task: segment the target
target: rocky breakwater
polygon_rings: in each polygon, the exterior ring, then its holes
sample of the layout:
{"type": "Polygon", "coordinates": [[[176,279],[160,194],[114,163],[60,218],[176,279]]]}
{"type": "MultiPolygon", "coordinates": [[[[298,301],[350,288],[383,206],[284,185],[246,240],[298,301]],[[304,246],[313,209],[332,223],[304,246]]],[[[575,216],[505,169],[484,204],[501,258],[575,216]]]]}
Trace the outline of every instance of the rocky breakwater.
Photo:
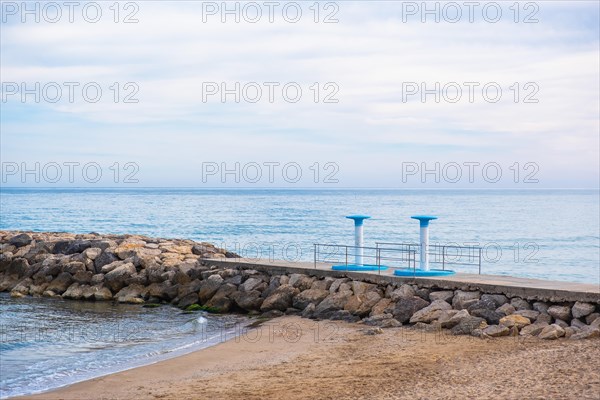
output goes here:
{"type": "Polygon", "coordinates": [[[237,256],[209,244],[183,240],[158,239],[131,235],[115,235],[0,232],[0,291],[9,291],[15,298],[26,295],[56,297],[78,300],[113,301],[129,303],[167,303],[188,309],[203,309],[219,313],[234,312],[268,316],[299,315],[307,318],[341,320],[360,323],[374,327],[371,332],[405,325],[427,330],[449,329],[452,334],[464,334],[486,338],[506,336],[538,337],[542,339],[579,339],[600,337],[600,305],[580,302],[566,303],[552,303],[477,291],[445,290],[433,287],[424,287],[400,282],[377,284],[345,277],[311,276],[309,270],[304,274],[285,274],[279,269],[259,271],[238,266],[221,268],[202,261],[208,258],[228,258],[237,256]]]}

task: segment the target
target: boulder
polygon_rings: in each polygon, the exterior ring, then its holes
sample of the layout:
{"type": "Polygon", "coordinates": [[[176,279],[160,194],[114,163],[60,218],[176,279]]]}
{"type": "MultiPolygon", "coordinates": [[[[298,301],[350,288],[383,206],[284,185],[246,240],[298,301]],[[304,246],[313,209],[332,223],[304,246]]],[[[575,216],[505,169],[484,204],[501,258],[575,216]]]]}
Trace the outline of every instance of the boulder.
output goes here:
{"type": "Polygon", "coordinates": [[[517,297],[511,299],[510,303],[517,311],[522,310],[531,310],[532,308],[530,304],[525,300],[521,298],[517,297]]]}
{"type": "Polygon", "coordinates": [[[121,303],[139,304],[144,302],[141,294],[145,291],[144,287],[138,284],[132,284],[121,289],[114,295],[114,299],[121,303]]]}
{"type": "Polygon", "coordinates": [[[391,312],[393,309],[394,305],[391,300],[390,298],[382,298],[372,307],[370,315],[371,317],[383,314],[390,314],[391,316],[391,312]]]}
{"type": "Polygon", "coordinates": [[[280,286],[268,297],[264,300],[261,306],[261,311],[267,311],[274,310],[285,311],[287,308],[292,307],[292,302],[295,295],[299,294],[299,290],[288,284],[285,284],[280,286]]]}
{"type": "Polygon", "coordinates": [[[510,304],[507,303],[497,308],[496,311],[505,315],[510,315],[516,312],[516,311],[515,307],[510,304]]]}
{"type": "Polygon", "coordinates": [[[391,293],[391,300],[396,303],[399,299],[406,298],[411,298],[417,295],[414,289],[411,285],[406,284],[402,284],[402,285],[391,293]]]}
{"type": "Polygon", "coordinates": [[[579,332],[574,334],[570,337],[570,339],[577,340],[585,339],[596,338],[600,337],[600,328],[588,328],[590,327],[583,329],[579,332]]]}
{"type": "Polygon", "coordinates": [[[571,308],[567,306],[553,305],[548,308],[548,314],[557,319],[564,320],[562,321],[567,321],[571,319],[571,308]]]}
{"type": "Polygon", "coordinates": [[[262,279],[253,277],[250,277],[243,283],[239,286],[239,291],[244,292],[248,292],[252,291],[256,289],[258,285],[259,285],[264,282],[263,281],[262,279]]]}
{"type": "Polygon", "coordinates": [[[136,267],[131,263],[128,263],[121,265],[109,272],[105,275],[104,280],[105,286],[115,293],[119,291],[124,287],[128,285],[131,276],[136,273],[136,267]]]}
{"type": "Polygon", "coordinates": [[[501,294],[484,294],[481,296],[481,300],[486,301],[490,301],[494,302],[496,306],[494,309],[495,309],[509,302],[508,298],[505,295],[501,294]]]}
{"type": "Polygon", "coordinates": [[[590,325],[596,320],[600,318],[600,313],[596,313],[596,312],[591,314],[587,316],[586,317],[586,322],[589,326],[590,325]]]}
{"type": "Polygon", "coordinates": [[[559,325],[553,324],[542,329],[538,336],[540,339],[549,340],[554,340],[564,336],[565,334],[565,330],[561,327],[559,325]]]}
{"type": "Polygon", "coordinates": [[[71,274],[67,272],[62,272],[51,282],[46,289],[46,291],[51,291],[56,294],[60,295],[66,291],[69,286],[73,283],[73,278],[71,274]]]}
{"type": "Polygon", "coordinates": [[[444,300],[435,300],[429,305],[415,312],[411,317],[409,321],[411,323],[423,322],[424,323],[430,323],[436,320],[440,317],[442,311],[447,310],[451,310],[452,306],[444,300]]]}
{"type": "Polygon", "coordinates": [[[493,325],[499,325],[501,320],[505,315],[496,311],[488,309],[477,309],[472,311],[469,313],[473,316],[484,318],[488,324],[493,325]]]}
{"type": "Polygon", "coordinates": [[[343,291],[331,294],[317,305],[315,309],[314,316],[318,318],[328,318],[333,312],[337,311],[342,310],[350,298],[353,294],[352,290],[343,291]]]}
{"type": "Polygon", "coordinates": [[[11,237],[8,242],[9,244],[18,248],[28,245],[33,241],[32,237],[28,234],[24,233],[11,237]]]}
{"type": "Polygon", "coordinates": [[[100,255],[95,258],[94,262],[95,270],[96,272],[100,272],[104,266],[112,263],[119,260],[117,256],[109,249],[105,249],[100,255]]]}
{"type": "Polygon", "coordinates": [[[292,274],[290,277],[289,282],[288,284],[295,288],[296,288],[300,291],[305,291],[303,290],[311,289],[310,288],[315,280],[315,278],[314,277],[310,277],[303,274],[292,274]]]}
{"type": "Polygon", "coordinates": [[[233,293],[231,297],[237,306],[242,309],[248,311],[259,311],[264,300],[261,296],[260,292],[255,290],[251,290],[253,291],[237,292],[233,293]]]}
{"type": "Polygon", "coordinates": [[[437,322],[439,323],[442,328],[451,328],[457,325],[461,320],[465,318],[470,317],[470,315],[467,311],[463,309],[464,310],[445,310],[441,312],[437,322]]]}
{"type": "Polygon", "coordinates": [[[92,247],[87,249],[83,252],[83,255],[87,258],[91,260],[95,260],[102,252],[102,248],[92,247]]]}
{"type": "Polygon", "coordinates": [[[547,313],[549,306],[546,302],[537,301],[535,302],[534,302],[532,306],[533,310],[537,311],[541,313],[547,313]]]}
{"type": "Polygon", "coordinates": [[[202,281],[198,294],[200,303],[203,304],[211,298],[219,289],[223,283],[223,278],[217,274],[209,276],[206,280],[202,281]]]}
{"type": "Polygon", "coordinates": [[[329,290],[332,284],[335,279],[331,277],[324,277],[326,278],[314,281],[312,285],[311,284],[311,289],[314,289],[329,290]]]}
{"type": "Polygon", "coordinates": [[[75,261],[67,263],[63,268],[63,271],[68,272],[72,275],[74,275],[78,272],[85,272],[86,270],[85,264],[81,262],[75,261]]]}
{"type": "Polygon", "coordinates": [[[350,281],[350,279],[348,278],[340,278],[333,281],[329,289],[330,293],[334,293],[337,292],[341,285],[345,283],[350,281]]]}
{"type": "Polygon", "coordinates": [[[571,326],[574,327],[581,329],[589,327],[584,322],[576,318],[575,318],[571,320],[571,326]]]}
{"type": "Polygon", "coordinates": [[[87,284],[91,282],[93,275],[94,274],[90,271],[77,271],[73,277],[74,281],[81,284],[87,284]]]}
{"type": "Polygon", "coordinates": [[[416,296],[411,297],[399,298],[393,311],[393,317],[402,323],[405,323],[409,321],[413,314],[429,305],[429,303],[420,297],[416,296]]]}
{"type": "Polygon", "coordinates": [[[178,290],[177,297],[181,298],[182,299],[192,293],[196,294],[196,302],[198,299],[197,291],[198,293],[202,284],[203,283],[199,280],[197,279],[195,280],[183,285],[179,285],[178,290]]]}
{"type": "Polygon", "coordinates": [[[491,310],[496,310],[498,307],[495,301],[491,299],[487,298],[485,299],[481,299],[476,301],[468,306],[467,309],[470,313],[473,310],[478,310],[482,309],[491,310]]]}
{"type": "Polygon", "coordinates": [[[178,303],[177,304],[178,307],[184,309],[189,306],[197,303],[198,301],[198,297],[197,293],[193,292],[180,297],[180,299],[178,303]]]}
{"type": "Polygon", "coordinates": [[[508,336],[510,333],[510,329],[507,327],[503,325],[490,325],[483,329],[483,333],[491,337],[495,337],[508,336]]]}
{"type": "Polygon", "coordinates": [[[549,324],[545,322],[535,322],[535,323],[522,327],[519,334],[522,336],[535,336],[540,335],[538,334],[542,332],[542,330],[548,326],[549,326],[549,324]]]}
{"type": "Polygon", "coordinates": [[[303,310],[310,304],[312,303],[316,306],[330,294],[328,290],[324,289],[314,289],[312,288],[301,292],[293,298],[293,307],[298,309],[303,310]]]}
{"type": "Polygon", "coordinates": [[[223,284],[217,291],[214,295],[206,304],[206,306],[211,308],[217,312],[223,313],[229,312],[233,304],[233,301],[230,296],[237,292],[235,285],[229,284],[223,284]]]}
{"type": "Polygon", "coordinates": [[[523,327],[531,324],[531,321],[527,318],[520,315],[515,314],[511,314],[513,315],[506,316],[501,319],[500,320],[500,324],[509,327],[509,328],[515,326],[519,329],[523,328],[523,327]]]}
{"type": "Polygon", "coordinates": [[[451,329],[451,333],[455,335],[472,335],[474,331],[480,329],[484,329],[487,325],[486,321],[482,318],[478,317],[470,316],[460,320],[460,322],[451,329]]]}
{"type": "Polygon", "coordinates": [[[571,312],[574,318],[578,318],[585,317],[594,312],[595,308],[595,305],[588,303],[576,301],[571,310],[571,312]]]}
{"type": "Polygon", "coordinates": [[[354,294],[356,296],[367,293],[368,292],[376,288],[378,286],[376,285],[356,280],[351,282],[351,287],[354,294]]]}
{"type": "Polygon", "coordinates": [[[84,286],[79,284],[80,283],[75,282],[67,288],[67,289],[62,295],[62,297],[68,299],[79,300],[83,298],[84,290],[84,286]]]}
{"type": "Polygon", "coordinates": [[[394,319],[392,314],[385,313],[366,318],[361,321],[366,325],[373,326],[378,326],[384,328],[398,327],[403,325],[400,322],[394,319]]]}
{"type": "Polygon", "coordinates": [[[431,301],[442,300],[448,303],[451,303],[454,296],[454,291],[448,290],[444,290],[442,291],[434,291],[429,294],[429,300],[431,301]]]}
{"type": "Polygon", "coordinates": [[[376,304],[382,299],[380,295],[375,291],[362,291],[361,294],[356,294],[350,297],[344,307],[344,309],[354,315],[361,317],[367,316],[371,311],[372,307],[376,304]]]}
{"type": "Polygon", "coordinates": [[[545,313],[540,313],[536,319],[536,322],[544,322],[548,324],[551,324],[552,322],[552,318],[549,314],[545,313]]]}
{"type": "Polygon", "coordinates": [[[514,313],[514,314],[523,316],[527,318],[532,321],[537,319],[540,314],[540,312],[533,310],[519,310],[514,313]]]}
{"type": "Polygon", "coordinates": [[[94,291],[94,300],[99,301],[106,301],[111,300],[113,296],[112,295],[111,291],[106,287],[98,285],[99,286],[93,286],[92,288],[94,291]]]}
{"type": "Polygon", "coordinates": [[[480,295],[481,295],[479,291],[468,291],[456,290],[453,299],[452,304],[453,308],[458,310],[465,309],[476,301],[480,299],[480,295]]]}

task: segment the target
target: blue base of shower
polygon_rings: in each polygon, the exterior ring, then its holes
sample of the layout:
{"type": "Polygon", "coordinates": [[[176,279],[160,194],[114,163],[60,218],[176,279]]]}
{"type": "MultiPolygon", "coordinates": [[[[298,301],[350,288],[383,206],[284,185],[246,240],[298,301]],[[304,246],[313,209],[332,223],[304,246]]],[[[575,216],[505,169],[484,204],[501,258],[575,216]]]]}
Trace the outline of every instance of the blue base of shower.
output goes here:
{"type": "Polygon", "coordinates": [[[419,269],[413,270],[415,269],[398,269],[394,271],[394,275],[404,277],[428,277],[443,276],[447,276],[454,275],[456,271],[448,270],[431,269],[427,271],[419,269]]]}
{"type": "Polygon", "coordinates": [[[348,265],[345,264],[341,265],[336,265],[332,266],[332,270],[341,271],[373,271],[386,270],[389,268],[386,266],[368,265],[346,264],[348,265]]]}

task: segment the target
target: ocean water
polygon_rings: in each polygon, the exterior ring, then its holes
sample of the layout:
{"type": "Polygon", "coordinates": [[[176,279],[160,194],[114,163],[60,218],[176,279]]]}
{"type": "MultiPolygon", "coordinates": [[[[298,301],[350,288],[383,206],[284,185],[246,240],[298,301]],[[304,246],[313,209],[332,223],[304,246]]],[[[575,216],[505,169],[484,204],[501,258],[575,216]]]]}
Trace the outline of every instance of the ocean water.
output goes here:
{"type": "MultiPolygon", "coordinates": [[[[372,215],[364,226],[366,246],[375,246],[375,242],[413,243],[419,241],[418,221],[409,218],[416,214],[432,214],[440,217],[430,225],[430,240],[432,244],[460,245],[475,244],[482,247],[482,273],[600,284],[600,203],[598,190],[232,190],[164,189],[5,189],[0,190],[1,230],[15,230],[117,233],[135,233],[153,236],[184,238],[212,242],[244,256],[259,259],[313,260],[315,243],[353,244],[353,223],[344,216],[355,213],[372,215]]],[[[461,272],[477,272],[477,266],[457,265],[451,268],[461,272]]]]}
{"type": "Polygon", "coordinates": [[[186,314],[174,307],[143,308],[138,305],[121,305],[102,302],[82,302],[42,298],[30,298],[12,299],[5,293],[0,293],[0,398],[39,392],[92,378],[159,361],[213,345],[243,332],[244,319],[240,317],[206,315],[202,313],[186,314]]]}

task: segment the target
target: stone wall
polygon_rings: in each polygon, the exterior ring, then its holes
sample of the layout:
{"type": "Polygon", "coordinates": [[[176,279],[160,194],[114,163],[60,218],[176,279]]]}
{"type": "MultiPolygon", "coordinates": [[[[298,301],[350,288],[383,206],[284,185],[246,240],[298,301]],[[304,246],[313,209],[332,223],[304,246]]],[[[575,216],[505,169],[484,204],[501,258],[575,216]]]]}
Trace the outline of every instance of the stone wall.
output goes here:
{"type": "Polygon", "coordinates": [[[66,298],[75,300],[114,301],[128,303],[168,303],[183,308],[200,308],[219,313],[236,312],[268,316],[301,315],[308,318],[353,321],[381,328],[387,328],[407,325],[429,330],[450,329],[452,333],[488,337],[516,335],[555,339],[566,337],[573,339],[600,337],[600,305],[593,302],[551,302],[472,290],[449,290],[435,286],[404,283],[400,281],[374,283],[353,273],[351,278],[342,274],[313,274],[308,270],[293,274],[281,268],[248,269],[242,265],[218,266],[213,262],[204,263],[203,259],[233,258],[238,256],[207,243],[197,243],[189,240],[159,239],[133,235],[118,235],[0,232],[0,291],[9,291],[13,297],[29,295],[66,298]]]}

